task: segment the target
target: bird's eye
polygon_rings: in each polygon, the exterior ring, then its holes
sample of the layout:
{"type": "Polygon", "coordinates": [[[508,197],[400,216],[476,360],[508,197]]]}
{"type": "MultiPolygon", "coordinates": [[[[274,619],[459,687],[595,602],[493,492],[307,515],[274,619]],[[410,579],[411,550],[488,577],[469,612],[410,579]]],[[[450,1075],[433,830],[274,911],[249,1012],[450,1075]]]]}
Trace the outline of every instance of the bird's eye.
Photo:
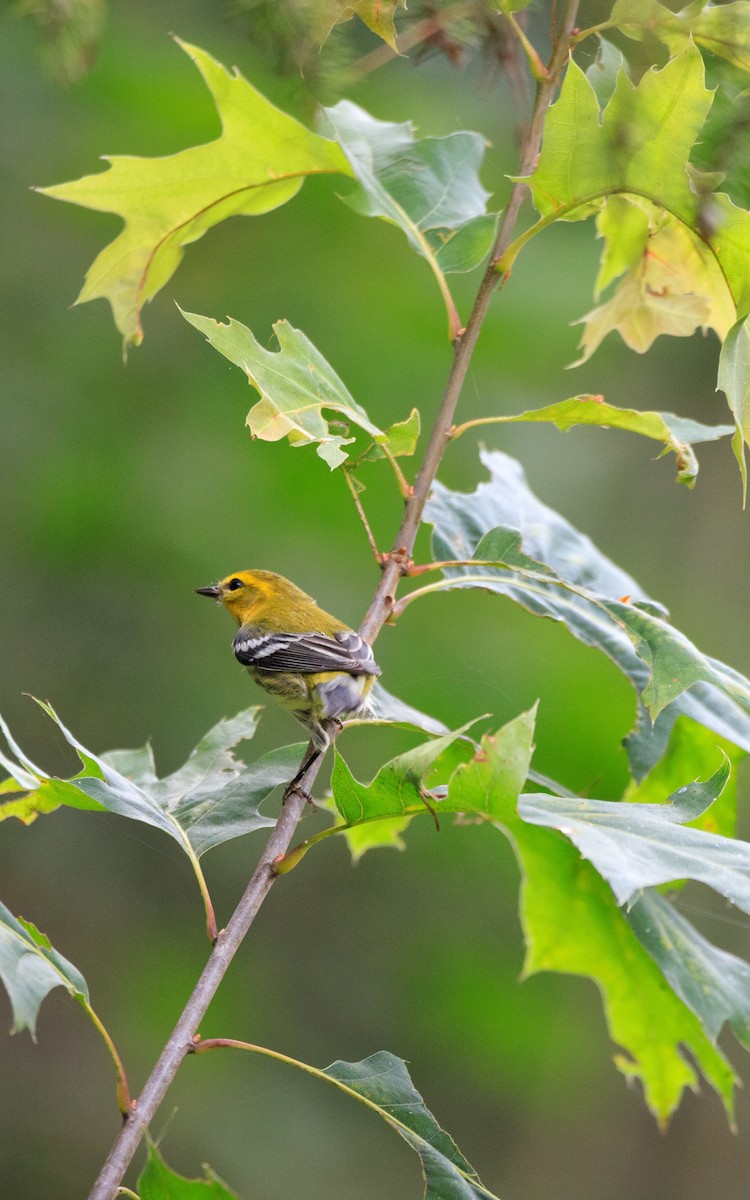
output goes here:
{"type": "Polygon", "coordinates": [[[237,590],[243,587],[244,585],[242,580],[238,578],[232,578],[227,585],[228,590],[233,591],[237,590]]]}

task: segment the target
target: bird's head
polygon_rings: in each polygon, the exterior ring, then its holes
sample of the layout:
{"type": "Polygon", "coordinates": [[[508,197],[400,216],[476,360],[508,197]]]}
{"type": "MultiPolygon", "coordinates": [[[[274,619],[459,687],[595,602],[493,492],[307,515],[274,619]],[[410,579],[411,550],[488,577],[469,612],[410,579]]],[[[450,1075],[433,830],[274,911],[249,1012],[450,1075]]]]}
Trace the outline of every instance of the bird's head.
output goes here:
{"type": "Polygon", "coordinates": [[[242,570],[229,575],[214,585],[196,589],[197,594],[205,595],[213,598],[223,605],[239,625],[252,621],[265,607],[277,604],[291,593],[302,595],[296,587],[283,577],[273,572],[258,570],[242,570]]]}

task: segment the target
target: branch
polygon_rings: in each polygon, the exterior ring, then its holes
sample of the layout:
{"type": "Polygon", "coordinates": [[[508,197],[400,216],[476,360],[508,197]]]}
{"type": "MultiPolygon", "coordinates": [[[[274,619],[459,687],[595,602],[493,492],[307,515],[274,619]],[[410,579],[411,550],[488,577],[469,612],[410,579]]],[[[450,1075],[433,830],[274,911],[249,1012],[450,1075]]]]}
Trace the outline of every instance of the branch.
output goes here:
{"type": "MultiPolygon", "coordinates": [[[[297,782],[300,790],[287,789],[279,818],[247,888],[227,926],[219,934],[210,957],[146,1085],[121,1130],[89,1196],[89,1200],[112,1200],[143,1136],[185,1056],[195,1049],[194,1037],[222,978],[277,876],[274,863],[286,854],[307,801],[300,792],[311,791],[323,758],[318,755],[297,782]]],[[[465,377],[490,301],[500,281],[497,263],[510,243],[526,188],[519,182],[512,189],[488,267],[481,282],[467,326],[456,339],[452,365],[432,433],[391,554],[386,558],[380,582],[359,631],[368,642],[373,642],[391,612],[399,582],[406,571],[428,495],[451,436],[454,414],[465,377]]],[[[532,172],[541,146],[545,118],[568,58],[579,0],[567,0],[563,21],[547,67],[547,77],[538,82],[534,107],[522,151],[518,175],[526,176],[532,172]]]]}

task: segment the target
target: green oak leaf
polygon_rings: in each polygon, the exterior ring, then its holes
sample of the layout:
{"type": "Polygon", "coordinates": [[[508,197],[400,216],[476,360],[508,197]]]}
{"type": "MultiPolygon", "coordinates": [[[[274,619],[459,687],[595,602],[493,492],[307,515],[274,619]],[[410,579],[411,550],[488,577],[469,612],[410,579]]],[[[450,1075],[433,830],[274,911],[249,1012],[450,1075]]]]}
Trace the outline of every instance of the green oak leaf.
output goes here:
{"type": "Polygon", "coordinates": [[[691,45],[660,70],[650,69],[635,87],[621,69],[613,94],[602,115],[595,93],[584,72],[572,60],[566,75],[558,102],[550,109],[542,151],[535,171],[527,180],[537,210],[543,215],[555,213],[564,219],[578,220],[599,208],[601,199],[610,194],[634,193],[692,221],[696,212],[696,199],[691,189],[685,165],[711,105],[711,95],[705,87],[701,54],[691,45]]]}
{"type": "Polygon", "coordinates": [[[356,780],[338,751],[335,758],[331,784],[334,802],[344,822],[349,826],[385,818],[412,816],[428,810],[425,800],[438,811],[457,811],[448,801],[427,793],[422,781],[441,759],[449,765],[439,783],[446,783],[450,768],[455,764],[456,753],[461,758],[470,757],[474,750],[474,744],[464,736],[474,720],[457,730],[423,743],[391,760],[381,768],[370,784],[364,784],[356,780]]]}
{"type": "Polygon", "coordinates": [[[424,1179],[424,1200],[497,1200],[484,1186],[475,1171],[461,1153],[453,1140],[438,1124],[411,1080],[405,1062],[389,1052],[381,1051],[358,1063],[337,1061],[321,1072],[315,1072],[348,1093],[359,1097],[396,1131],[420,1157],[424,1179]]]}
{"type": "Polygon", "coordinates": [[[627,920],[641,943],[661,969],[673,989],[696,1015],[714,1043],[724,1024],[729,1022],[738,1040],[750,1050],[750,964],[715,946],[700,934],[675,906],[653,889],[645,889],[626,912],[627,920]]]}
{"type": "Polygon", "coordinates": [[[610,24],[632,39],[641,41],[645,36],[653,36],[660,40],[673,55],[680,52],[691,39],[705,50],[724,59],[745,71],[750,71],[750,3],[746,0],[739,0],[726,4],[690,4],[679,12],[673,12],[656,0],[616,0],[610,19],[610,24]]]}
{"type": "Polygon", "coordinates": [[[49,992],[60,985],[71,995],[84,1001],[86,1008],[89,1002],[88,986],[81,973],[66,959],[54,949],[48,939],[30,922],[15,918],[4,905],[0,902],[0,976],[10,998],[13,1015],[13,1033],[27,1028],[36,1041],[36,1023],[40,1006],[49,992]]]}
{"type": "Polygon", "coordinates": [[[185,319],[202,333],[216,350],[242,369],[261,397],[248,414],[246,422],[252,435],[266,441],[277,441],[285,436],[294,447],[317,443],[317,453],[333,469],[346,460],[349,453],[342,448],[355,440],[333,432],[324,412],[332,412],[357,426],[376,442],[388,446],[388,434],[373,424],[362,407],[356,403],[333,369],[304,334],[283,320],[275,323],[274,328],[279,347],[278,351],[270,351],[261,346],[247,327],[231,318],[224,324],[196,314],[182,312],[185,319]]]}
{"type": "Polygon", "coordinates": [[[688,1006],[666,985],[663,974],[635,936],[606,882],[573,846],[549,830],[524,825],[518,818],[509,828],[523,874],[521,913],[527,946],[524,976],[546,970],[592,977],[601,991],[606,1019],[613,1042],[625,1052],[615,1055],[615,1063],[625,1076],[640,1078],[649,1108],[663,1127],[679,1104],[685,1088],[697,1089],[696,1066],[719,1094],[731,1119],[735,1078],[729,1063],[715,1047],[688,1006]]]}
{"type": "Polygon", "coordinates": [[[345,199],[357,212],[386,220],[400,228],[413,249],[428,260],[448,311],[450,336],[456,337],[460,323],[445,277],[447,273],[472,270],[488,255],[494,241],[497,216],[485,211],[489,195],[480,183],[478,174],[486,144],[481,135],[463,130],[444,137],[416,138],[411,124],[379,121],[350,101],[342,101],[332,108],[324,109],[326,131],[332,132],[347,156],[360,188],[345,199]]]}
{"type": "MultiPolygon", "coordinates": [[[[512,794],[502,787],[507,748],[504,737],[482,738],[481,751],[474,760],[459,767],[450,781],[449,792],[469,810],[492,796],[493,819],[512,842],[522,872],[521,917],[527,948],[524,976],[545,970],[589,976],[599,985],[612,1040],[624,1051],[614,1059],[621,1072],[641,1078],[647,1103],[662,1125],[678,1105],[685,1087],[696,1087],[696,1072],[683,1046],[721,1097],[731,1117],[734,1076],[730,1066],[711,1043],[694,1014],[665,983],[663,975],[635,937],[607,884],[588,862],[582,862],[574,847],[548,830],[529,825],[520,818],[512,794]]],[[[532,753],[533,724],[528,713],[512,731],[519,753],[524,742],[527,763],[532,753]]],[[[522,807],[528,798],[522,795],[517,806],[522,807]]]]}
{"type": "Polygon", "coordinates": [[[653,412],[622,408],[608,404],[601,395],[580,395],[540,409],[470,421],[454,430],[455,437],[469,428],[494,424],[529,422],[552,423],[563,432],[579,425],[585,425],[619,429],[639,434],[663,443],[663,453],[674,452],[677,464],[677,480],[693,488],[698,472],[698,463],[691,446],[697,443],[716,440],[733,432],[732,425],[710,426],[666,412],[653,412]]]}
{"type": "Polygon", "coordinates": [[[639,783],[632,779],[624,793],[622,800],[644,804],[662,804],[680,787],[685,779],[695,779],[710,772],[716,764],[717,750],[723,753],[732,766],[732,773],[722,793],[707,810],[691,822],[694,827],[731,838],[735,836],[737,809],[737,768],[746,756],[746,751],[739,748],[727,739],[718,737],[716,733],[686,716],[679,716],[674,723],[664,755],[639,783]]]}
{"type": "MultiPolygon", "coordinates": [[[[537,169],[526,180],[542,220],[515,240],[497,265],[499,270],[508,272],[521,248],[543,227],[555,220],[580,220],[600,211],[605,202],[617,196],[639,201],[667,220],[660,233],[662,247],[672,255],[660,267],[656,254],[633,266],[615,297],[588,319],[590,328],[584,343],[585,358],[610,328],[625,328],[629,343],[642,350],[660,332],[686,334],[689,328],[711,325],[722,334],[733,321],[750,313],[750,213],[736,206],[726,194],[711,192],[717,178],[699,183],[688,158],[709,112],[712,96],[705,86],[701,51],[691,42],[660,70],[648,69],[635,87],[621,69],[613,94],[602,113],[592,84],[574,61],[569,65],[558,102],[551,107],[537,169]]],[[[630,229],[624,231],[632,254],[635,234],[630,229]]]]}
{"type": "MultiPolygon", "coordinates": [[[[405,1061],[386,1051],[380,1051],[359,1062],[336,1061],[325,1069],[317,1068],[276,1051],[249,1043],[235,1042],[235,1048],[283,1062],[336,1088],[378,1114],[416,1153],[420,1159],[424,1183],[423,1200],[498,1200],[482,1184],[476,1172],[461,1153],[453,1140],[438,1124],[411,1080],[405,1061]]],[[[198,1046],[198,1054],[211,1048],[210,1039],[206,1044],[198,1046]]]]}
{"type": "Polygon", "coordinates": [[[562,622],[577,639],[604,652],[632,683],[640,700],[636,727],[626,742],[633,777],[642,778],[662,755],[675,719],[684,714],[745,750],[750,750],[750,681],[724,663],[702,654],[669,622],[667,612],[644,592],[635,580],[606,557],[578,530],[534,495],[519,464],[500,452],[482,452],[481,459],[492,475],[471,494],[453,492],[436,481],[425,509],[425,521],[434,526],[432,551],[435,561],[477,561],[473,566],[445,566],[442,580],[418,589],[416,597],[455,587],[477,587],[510,598],[534,614],[562,622]],[[506,566],[492,565],[493,547],[502,554],[506,566]]]}
{"type": "Polygon", "coordinates": [[[142,342],[141,307],[163,287],[181,262],[183,248],[230,215],[263,215],[294,197],[308,174],[353,173],[340,147],[308,129],[270,103],[237,70],[231,72],[202,49],[177,40],[179,45],[194,60],[215,102],[223,132],[215,141],[163,157],[111,156],[108,170],[73,182],[39,189],[45,195],[118,215],[126,222],[123,231],[100,253],[90,269],[77,303],[104,297],[111,304],[115,321],[127,344],[142,342]]]}
{"type": "Polygon", "coordinates": [[[237,1195],[204,1163],[204,1179],[189,1179],[173,1171],[166,1163],[155,1144],[149,1139],[147,1143],[147,1162],[138,1180],[139,1200],[238,1200],[237,1195]]]}
{"type": "Polygon", "coordinates": [[[750,844],[688,825],[704,811],[721,792],[729,776],[730,766],[726,760],[708,781],[689,784],[675,792],[665,804],[614,802],[526,793],[519,802],[519,813],[526,822],[556,829],[563,833],[608,882],[619,904],[625,904],[642,888],[693,878],[706,884],[746,912],[750,912],[750,844]]]}

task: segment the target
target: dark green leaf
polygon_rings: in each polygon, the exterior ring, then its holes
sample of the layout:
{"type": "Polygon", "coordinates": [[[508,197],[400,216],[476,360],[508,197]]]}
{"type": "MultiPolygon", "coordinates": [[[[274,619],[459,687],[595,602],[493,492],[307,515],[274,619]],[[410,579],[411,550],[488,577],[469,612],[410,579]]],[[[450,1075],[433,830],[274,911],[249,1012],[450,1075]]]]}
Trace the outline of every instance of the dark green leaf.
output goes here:
{"type": "Polygon", "coordinates": [[[156,1146],[149,1139],[148,1146],[148,1157],[146,1165],[138,1180],[140,1200],[238,1200],[236,1193],[232,1192],[208,1166],[204,1164],[204,1179],[189,1179],[179,1175],[168,1167],[156,1146]]]}
{"type": "MultiPolygon", "coordinates": [[[[478,548],[487,534],[499,539],[508,567],[446,567],[443,580],[419,590],[419,595],[453,587],[479,587],[511,598],[532,613],[563,622],[578,640],[601,649],[629,679],[650,711],[654,725],[643,712],[626,744],[633,774],[640,779],[663,754],[674,720],[683,713],[744,749],[750,751],[750,682],[737,672],[700,652],[667,621],[667,611],[648,597],[634,580],[594,547],[591,541],[531,493],[519,463],[498,452],[482,452],[482,460],[492,475],[471,494],[455,493],[436,482],[425,510],[425,520],[434,525],[433,552],[435,560],[471,560],[478,557],[478,548]],[[515,558],[509,558],[509,532],[515,534],[515,558]]],[[[492,546],[485,540],[482,554],[492,546]]]]}
{"type": "Polygon", "coordinates": [[[350,101],[342,101],[333,108],[325,109],[326,132],[332,132],[347,156],[360,187],[346,201],[360,213],[381,218],[401,228],[412,248],[427,259],[446,303],[452,335],[457,332],[457,315],[444,277],[447,272],[472,270],[485,258],[494,242],[496,217],[485,214],[488,194],[480,183],[478,173],[485,150],[485,140],[476,133],[460,131],[441,138],[415,138],[411,124],[379,121],[350,101]]]}
{"type": "Polygon", "coordinates": [[[404,1061],[385,1051],[381,1051],[358,1063],[337,1061],[320,1073],[334,1083],[355,1094],[377,1110],[379,1114],[416,1152],[421,1160],[425,1183],[424,1200],[493,1200],[492,1194],[485,1189],[476,1173],[449,1136],[437,1123],[412,1083],[404,1061]]]}
{"type": "Polygon", "coordinates": [[[153,825],[174,838],[190,856],[198,856],[222,842],[275,823],[259,811],[260,804],[278,786],[286,782],[295,774],[305,747],[302,743],[276,749],[249,766],[235,758],[230,749],[254,735],[260,709],[255,707],[217,724],[198,744],[183,767],[163,779],[156,779],[150,747],[135,751],[114,751],[98,757],[79,743],[49,705],[42,705],[80,757],[84,769],[70,780],[58,780],[38,775],[39,791],[43,797],[51,790],[59,803],[70,804],[76,796],[95,802],[96,807],[153,825]]]}
{"type": "Polygon", "coordinates": [[[750,965],[710,943],[658,892],[648,889],[641,894],[627,912],[627,918],[638,939],[659,966],[674,990],[698,1017],[714,1042],[725,1022],[729,1022],[741,1043],[750,1050],[750,965]]]}
{"type": "Polygon", "coordinates": [[[528,793],[519,801],[519,813],[525,822],[557,829],[568,838],[610,884],[618,903],[625,904],[639,889],[689,878],[705,883],[744,910],[750,913],[750,844],[684,825],[701,814],[722,791],[729,774],[729,765],[726,761],[708,782],[690,784],[673,794],[669,803],[658,805],[565,798],[528,793]]]}

